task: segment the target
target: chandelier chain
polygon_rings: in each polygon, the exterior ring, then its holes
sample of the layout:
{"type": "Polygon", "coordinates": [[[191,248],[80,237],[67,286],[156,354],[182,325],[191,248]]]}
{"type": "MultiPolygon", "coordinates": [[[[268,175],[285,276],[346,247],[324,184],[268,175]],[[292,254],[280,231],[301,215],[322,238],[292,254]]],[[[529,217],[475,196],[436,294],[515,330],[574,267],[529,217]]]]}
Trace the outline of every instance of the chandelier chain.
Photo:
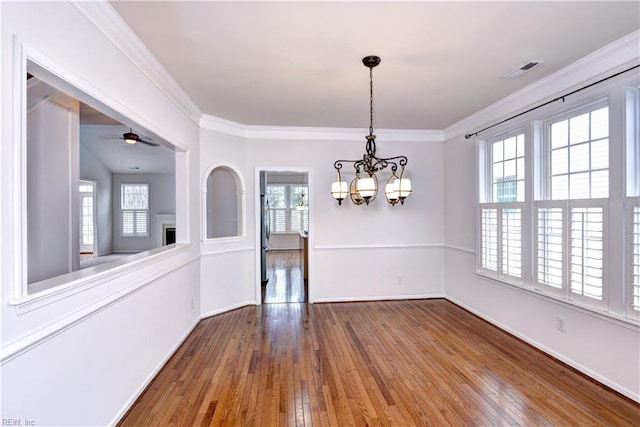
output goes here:
{"type": "Polygon", "coordinates": [[[370,67],[370,123],[369,134],[373,136],[373,69],[374,68],[370,67]]]}

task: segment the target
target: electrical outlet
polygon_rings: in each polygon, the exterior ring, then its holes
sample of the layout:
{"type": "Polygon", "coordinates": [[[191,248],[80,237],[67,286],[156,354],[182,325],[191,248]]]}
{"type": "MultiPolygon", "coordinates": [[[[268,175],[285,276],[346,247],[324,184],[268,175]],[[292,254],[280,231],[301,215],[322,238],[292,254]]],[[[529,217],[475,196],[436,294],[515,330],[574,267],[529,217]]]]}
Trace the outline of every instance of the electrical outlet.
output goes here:
{"type": "Polygon", "coordinates": [[[565,323],[563,318],[561,317],[557,317],[557,329],[562,332],[565,332],[565,323]]]}

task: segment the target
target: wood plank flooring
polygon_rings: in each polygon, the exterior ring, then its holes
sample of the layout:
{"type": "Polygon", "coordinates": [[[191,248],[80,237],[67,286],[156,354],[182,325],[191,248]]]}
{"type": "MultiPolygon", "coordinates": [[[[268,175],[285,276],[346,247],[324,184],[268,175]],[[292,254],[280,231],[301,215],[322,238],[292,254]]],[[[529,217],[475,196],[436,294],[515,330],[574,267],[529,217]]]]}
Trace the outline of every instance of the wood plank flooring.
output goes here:
{"type": "Polygon", "coordinates": [[[120,426],[207,425],[288,426],[514,426],[636,426],[640,425],[640,405],[610,391],[451,303],[444,300],[418,300],[331,304],[271,304],[247,307],[203,320],[158,375],[121,422],[120,426]]]}
{"type": "Polygon", "coordinates": [[[301,302],[306,302],[307,286],[303,278],[302,263],[302,250],[273,250],[267,253],[267,274],[269,279],[266,286],[263,287],[262,303],[268,303],[301,302]]]}

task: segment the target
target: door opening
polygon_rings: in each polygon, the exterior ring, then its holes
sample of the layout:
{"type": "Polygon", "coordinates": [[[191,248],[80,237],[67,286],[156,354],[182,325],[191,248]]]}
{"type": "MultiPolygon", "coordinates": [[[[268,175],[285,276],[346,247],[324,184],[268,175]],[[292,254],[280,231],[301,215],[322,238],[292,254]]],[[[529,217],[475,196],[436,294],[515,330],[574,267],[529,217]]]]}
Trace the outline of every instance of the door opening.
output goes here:
{"type": "Polygon", "coordinates": [[[79,187],[80,226],[79,239],[80,239],[79,250],[81,259],[84,258],[97,256],[96,216],[96,182],[87,180],[79,180],[79,187]]]}
{"type": "Polygon", "coordinates": [[[262,303],[299,303],[308,301],[309,277],[308,273],[309,207],[309,170],[296,169],[288,170],[278,170],[263,170],[259,172],[260,186],[260,197],[259,210],[261,235],[260,240],[260,297],[262,303]]]}

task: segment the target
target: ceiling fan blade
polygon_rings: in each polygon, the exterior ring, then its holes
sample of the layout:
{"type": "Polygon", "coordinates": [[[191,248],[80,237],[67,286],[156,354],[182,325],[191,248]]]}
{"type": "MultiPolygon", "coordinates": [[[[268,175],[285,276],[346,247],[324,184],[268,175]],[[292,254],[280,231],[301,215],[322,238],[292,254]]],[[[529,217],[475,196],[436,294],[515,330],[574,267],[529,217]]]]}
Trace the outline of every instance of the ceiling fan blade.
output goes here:
{"type": "Polygon", "coordinates": [[[159,146],[159,144],[152,142],[144,140],[140,138],[139,137],[137,141],[141,143],[146,144],[150,146],[159,146]]]}

